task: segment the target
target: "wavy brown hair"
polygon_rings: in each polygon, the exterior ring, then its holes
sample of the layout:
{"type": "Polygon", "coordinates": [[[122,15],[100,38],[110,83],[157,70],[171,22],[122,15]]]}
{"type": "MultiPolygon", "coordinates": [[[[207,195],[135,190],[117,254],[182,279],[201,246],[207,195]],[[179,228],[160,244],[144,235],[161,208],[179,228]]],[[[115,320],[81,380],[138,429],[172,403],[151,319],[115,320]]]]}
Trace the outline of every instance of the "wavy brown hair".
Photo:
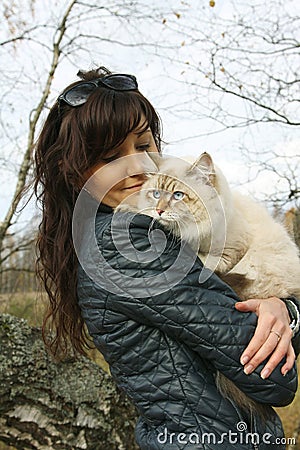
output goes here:
{"type": "MultiPolygon", "coordinates": [[[[86,171],[99,163],[106,153],[121,144],[130,132],[140,126],[142,118],[146,118],[144,126],[151,129],[157,148],[161,149],[160,120],[152,105],[139,91],[115,91],[99,86],[82,106],[72,107],[62,101],[57,101],[51,109],[43,127],[36,145],[34,190],[42,210],[42,220],[40,224],[37,245],[38,249],[37,272],[47,293],[49,301],[42,328],[44,341],[50,352],[58,359],[66,356],[71,347],[75,353],[85,354],[91,343],[85,328],[77,300],[77,270],[78,262],[72,240],[72,216],[75,203],[81,188],[85,183],[84,175],[86,171]]],[[[106,68],[101,68],[86,72],[78,72],[78,76],[85,81],[99,78],[110,73],[106,68]]],[[[65,90],[81,82],[81,80],[68,86],[65,90]]]]}

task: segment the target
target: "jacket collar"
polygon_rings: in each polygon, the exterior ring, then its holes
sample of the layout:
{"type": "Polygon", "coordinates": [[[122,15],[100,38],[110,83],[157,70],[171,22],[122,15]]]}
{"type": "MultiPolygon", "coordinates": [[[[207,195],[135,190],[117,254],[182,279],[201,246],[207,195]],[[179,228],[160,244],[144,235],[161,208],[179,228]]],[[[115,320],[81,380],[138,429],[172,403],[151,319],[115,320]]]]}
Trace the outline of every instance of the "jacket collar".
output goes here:
{"type": "Polygon", "coordinates": [[[113,213],[113,208],[109,206],[102,203],[101,202],[98,208],[98,212],[109,214],[109,213],[113,213]]]}

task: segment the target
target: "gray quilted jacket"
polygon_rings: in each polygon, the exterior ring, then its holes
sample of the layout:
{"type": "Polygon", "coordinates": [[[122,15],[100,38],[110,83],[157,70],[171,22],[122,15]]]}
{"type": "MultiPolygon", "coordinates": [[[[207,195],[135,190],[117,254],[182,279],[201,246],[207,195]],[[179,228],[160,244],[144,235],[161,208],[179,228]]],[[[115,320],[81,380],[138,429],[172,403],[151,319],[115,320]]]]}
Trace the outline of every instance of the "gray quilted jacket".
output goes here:
{"type": "Polygon", "coordinates": [[[295,367],[284,378],[280,372],[280,365],[267,380],[262,380],[259,374],[263,365],[250,375],[245,375],[239,360],[255,329],[257,317],[254,313],[239,313],[234,307],[237,297],[235,293],[215,275],[206,270],[188,247],[168,233],[156,222],[144,215],[122,214],[113,214],[110,208],[101,205],[95,217],[91,212],[85,213],[84,227],[75,229],[75,238],[79,242],[77,250],[80,262],[78,277],[78,298],[83,317],[97,347],[110,365],[111,373],[117,384],[135,404],[140,416],[136,428],[136,440],[142,450],[201,449],[261,449],[284,449],[282,424],[271,406],[284,406],[292,401],[297,388],[297,375],[295,367]],[[224,374],[252,399],[270,406],[270,417],[266,423],[238,408],[233,401],[225,400],[216,388],[215,376],[217,370],[224,374]]]}

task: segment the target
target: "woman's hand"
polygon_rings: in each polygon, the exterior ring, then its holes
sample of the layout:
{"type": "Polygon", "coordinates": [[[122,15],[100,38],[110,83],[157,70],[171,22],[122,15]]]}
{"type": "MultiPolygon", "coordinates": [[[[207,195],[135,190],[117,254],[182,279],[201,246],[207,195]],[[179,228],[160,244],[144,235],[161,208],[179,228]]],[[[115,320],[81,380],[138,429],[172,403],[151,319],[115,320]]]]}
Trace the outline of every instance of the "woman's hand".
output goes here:
{"type": "Polygon", "coordinates": [[[252,299],[242,302],[237,302],[234,307],[242,312],[255,312],[258,317],[257,327],[254,335],[249,344],[241,356],[241,362],[244,366],[244,370],[246,374],[250,374],[255,368],[269,356],[271,356],[261,372],[261,377],[265,379],[269,376],[285,355],[287,359],[280,372],[284,375],[292,368],[295,360],[295,353],[291,343],[292,332],[289,326],[290,320],[287,309],[283,301],[276,297],[272,297],[267,299],[252,299]]]}

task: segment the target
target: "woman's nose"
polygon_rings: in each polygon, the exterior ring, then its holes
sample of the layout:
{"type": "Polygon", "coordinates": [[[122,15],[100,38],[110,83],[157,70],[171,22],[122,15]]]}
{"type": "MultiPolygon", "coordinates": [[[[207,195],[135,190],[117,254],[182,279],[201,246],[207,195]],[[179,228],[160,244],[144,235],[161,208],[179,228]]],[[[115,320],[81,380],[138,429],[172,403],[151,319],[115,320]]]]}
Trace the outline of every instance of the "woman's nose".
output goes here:
{"type": "Polygon", "coordinates": [[[132,177],[132,176],[136,176],[144,173],[145,171],[145,154],[140,152],[139,153],[135,152],[132,152],[131,154],[127,156],[126,167],[127,165],[127,176],[132,177]]]}

